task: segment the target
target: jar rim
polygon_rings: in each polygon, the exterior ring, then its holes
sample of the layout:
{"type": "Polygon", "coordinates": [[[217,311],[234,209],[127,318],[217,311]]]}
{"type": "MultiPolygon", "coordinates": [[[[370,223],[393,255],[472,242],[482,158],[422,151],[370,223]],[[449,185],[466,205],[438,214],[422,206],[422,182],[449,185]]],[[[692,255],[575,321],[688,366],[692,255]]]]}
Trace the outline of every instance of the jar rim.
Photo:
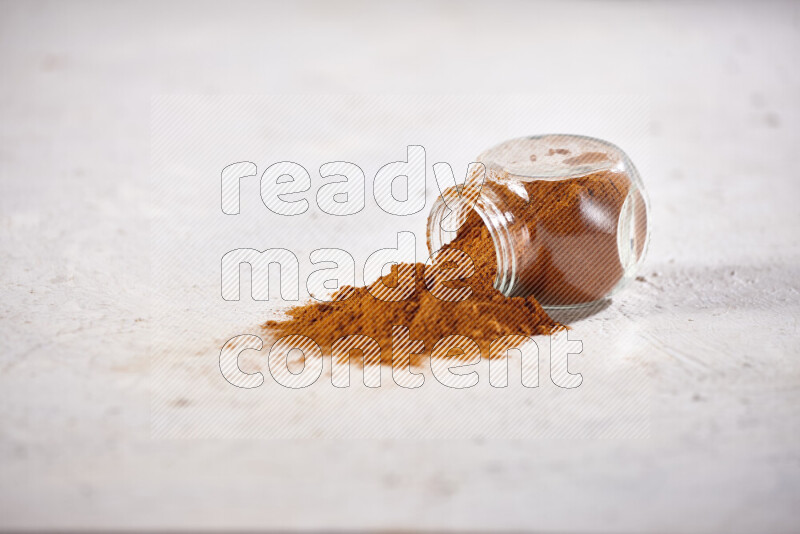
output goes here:
{"type": "MultiPolygon", "coordinates": [[[[496,265],[496,274],[494,287],[504,295],[509,297],[513,292],[516,280],[517,264],[516,256],[513,252],[511,238],[505,218],[496,202],[489,195],[483,194],[475,201],[473,207],[466,204],[460,204],[454,209],[459,210],[473,210],[480,218],[489,231],[495,253],[496,265]]],[[[433,254],[454,240],[457,235],[457,231],[449,231],[442,228],[442,223],[446,217],[451,216],[451,208],[439,196],[432,208],[428,219],[427,242],[429,252],[433,254]]],[[[463,214],[457,211],[452,216],[467,218],[463,214]]]]}

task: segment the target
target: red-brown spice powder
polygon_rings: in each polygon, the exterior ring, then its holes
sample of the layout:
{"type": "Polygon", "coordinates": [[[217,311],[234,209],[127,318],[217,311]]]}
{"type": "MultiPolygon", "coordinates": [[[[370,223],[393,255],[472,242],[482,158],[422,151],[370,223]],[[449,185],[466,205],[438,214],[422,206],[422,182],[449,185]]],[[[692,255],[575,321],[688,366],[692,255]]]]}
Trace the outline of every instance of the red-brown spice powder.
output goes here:
{"type": "MultiPolygon", "coordinates": [[[[476,271],[465,280],[449,282],[447,287],[469,286],[473,292],[465,301],[449,302],[432,295],[425,284],[425,263],[394,265],[391,273],[366,287],[344,287],[335,293],[333,302],[304,304],[288,310],[289,320],[265,322],[263,328],[276,336],[301,335],[312,338],[328,355],[335,340],[352,335],[369,336],[380,344],[382,364],[420,366],[438,341],[449,335],[467,336],[477,343],[482,355],[489,358],[491,342],[504,336],[517,335],[527,336],[549,334],[561,326],[549,316],[534,296],[506,297],[494,288],[496,261],[494,244],[487,228],[476,212],[469,211],[454,240],[442,250],[461,250],[472,259],[476,271]],[[411,339],[424,342],[424,351],[408,356],[408,361],[392,361],[392,326],[407,326],[411,339]],[[414,275],[414,292],[404,301],[385,301],[374,297],[387,287],[396,287],[399,277],[409,278],[414,275]]],[[[504,201],[508,208],[523,214],[530,241],[529,259],[520,263],[519,291],[526,295],[534,294],[549,304],[570,304],[591,302],[603,298],[623,277],[615,232],[599,231],[581,210],[587,201],[618,218],[630,188],[630,178],[624,173],[603,171],[588,175],[559,181],[533,181],[524,183],[527,200],[506,191],[504,201]]],[[[636,230],[640,243],[644,243],[646,220],[642,210],[636,230]]],[[[455,350],[456,357],[465,356],[455,350]]]]}
{"type": "Polygon", "coordinates": [[[475,266],[475,273],[466,280],[449,282],[448,286],[469,285],[473,292],[467,299],[457,302],[441,300],[432,294],[425,285],[425,263],[393,265],[391,273],[367,287],[345,287],[334,293],[334,299],[349,295],[347,299],[326,303],[312,303],[292,308],[287,312],[291,320],[266,322],[263,327],[278,337],[290,335],[304,335],[314,340],[328,355],[333,342],[344,336],[359,334],[368,336],[380,343],[382,363],[392,365],[392,325],[408,327],[411,339],[423,341],[425,352],[410,355],[407,362],[394,361],[395,366],[409,363],[413,366],[422,365],[437,341],[451,334],[466,336],[477,342],[482,354],[489,356],[490,342],[503,336],[514,334],[527,335],[549,334],[557,325],[534,298],[507,298],[494,288],[496,265],[494,246],[488,231],[477,214],[472,211],[459,230],[456,238],[442,250],[457,249],[469,255],[475,266]],[[408,299],[394,302],[377,299],[372,293],[377,293],[376,284],[393,287],[404,271],[415,272],[415,291],[408,299]]]}

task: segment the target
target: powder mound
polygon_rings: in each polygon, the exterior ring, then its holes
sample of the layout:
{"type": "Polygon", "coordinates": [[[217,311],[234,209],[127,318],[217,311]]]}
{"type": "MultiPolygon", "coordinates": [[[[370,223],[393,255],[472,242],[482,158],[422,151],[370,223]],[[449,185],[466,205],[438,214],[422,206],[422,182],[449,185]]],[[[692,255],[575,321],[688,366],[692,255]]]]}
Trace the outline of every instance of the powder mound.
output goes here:
{"type": "MultiPolygon", "coordinates": [[[[410,356],[410,365],[417,367],[425,363],[434,345],[442,338],[452,334],[469,337],[477,343],[484,357],[488,357],[491,342],[500,337],[508,335],[530,335],[549,334],[560,325],[551,319],[535,299],[518,297],[507,298],[493,287],[496,271],[496,261],[493,243],[488,230],[475,212],[471,212],[459,230],[455,239],[441,250],[461,250],[473,260],[475,271],[469,278],[444,283],[447,288],[471,287],[472,293],[467,299],[457,302],[441,300],[432,294],[425,285],[425,263],[395,265],[390,273],[367,287],[343,287],[334,294],[334,302],[319,303],[315,302],[291,308],[287,313],[291,319],[284,321],[267,321],[262,327],[277,338],[289,335],[302,335],[311,338],[329,355],[333,343],[341,337],[358,334],[372,337],[381,346],[381,362],[387,365],[392,365],[392,325],[408,327],[411,340],[421,340],[424,344],[424,351],[410,356]],[[414,273],[414,292],[407,299],[394,302],[381,300],[372,295],[384,293],[398,284],[398,277],[409,277],[414,273]]],[[[360,357],[353,357],[353,362],[362,363],[360,357]]]]}

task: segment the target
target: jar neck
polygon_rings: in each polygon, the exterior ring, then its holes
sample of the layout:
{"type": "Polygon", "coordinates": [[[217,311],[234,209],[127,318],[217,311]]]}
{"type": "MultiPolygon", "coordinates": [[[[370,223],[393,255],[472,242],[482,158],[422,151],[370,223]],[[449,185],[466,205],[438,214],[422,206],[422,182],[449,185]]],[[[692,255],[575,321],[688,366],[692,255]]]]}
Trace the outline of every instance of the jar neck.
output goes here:
{"type": "Polygon", "coordinates": [[[483,187],[480,195],[472,208],[465,203],[451,203],[453,210],[439,197],[433,206],[428,219],[427,242],[430,254],[437,251],[454,240],[458,232],[445,230],[443,223],[447,217],[456,217],[458,221],[464,221],[470,209],[476,212],[489,232],[494,246],[497,270],[494,287],[505,296],[513,296],[516,288],[518,268],[517,255],[518,247],[515,243],[511,225],[513,219],[499,196],[488,181],[483,187]]]}

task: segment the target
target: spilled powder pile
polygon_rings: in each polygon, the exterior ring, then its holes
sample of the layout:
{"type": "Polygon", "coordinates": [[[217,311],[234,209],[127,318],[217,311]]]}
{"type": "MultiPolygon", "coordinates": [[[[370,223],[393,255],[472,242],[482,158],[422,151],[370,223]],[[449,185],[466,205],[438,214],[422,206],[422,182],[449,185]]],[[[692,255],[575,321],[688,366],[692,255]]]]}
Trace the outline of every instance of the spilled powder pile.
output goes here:
{"type": "MultiPolygon", "coordinates": [[[[262,327],[277,338],[293,334],[307,336],[319,344],[325,354],[329,354],[334,341],[344,336],[358,334],[369,336],[380,344],[382,363],[392,365],[392,325],[408,327],[411,340],[424,341],[424,352],[410,356],[410,365],[421,366],[438,340],[452,334],[470,337],[477,343],[483,356],[488,358],[491,341],[503,336],[549,334],[559,325],[551,319],[535,299],[518,297],[507,298],[493,287],[496,271],[496,261],[493,243],[488,230],[475,212],[470,212],[455,238],[443,251],[457,249],[466,253],[474,261],[475,273],[465,280],[454,280],[445,284],[450,288],[470,286],[473,292],[467,299],[457,302],[442,300],[431,294],[425,283],[425,263],[394,265],[391,273],[367,287],[343,287],[334,294],[334,303],[311,303],[292,308],[287,312],[291,319],[284,321],[267,321],[262,327]],[[379,283],[389,287],[397,286],[397,276],[409,276],[415,272],[415,292],[406,299],[397,302],[380,300],[372,294],[381,294],[379,283]]],[[[362,358],[355,357],[353,362],[359,362],[362,358]]]]}

